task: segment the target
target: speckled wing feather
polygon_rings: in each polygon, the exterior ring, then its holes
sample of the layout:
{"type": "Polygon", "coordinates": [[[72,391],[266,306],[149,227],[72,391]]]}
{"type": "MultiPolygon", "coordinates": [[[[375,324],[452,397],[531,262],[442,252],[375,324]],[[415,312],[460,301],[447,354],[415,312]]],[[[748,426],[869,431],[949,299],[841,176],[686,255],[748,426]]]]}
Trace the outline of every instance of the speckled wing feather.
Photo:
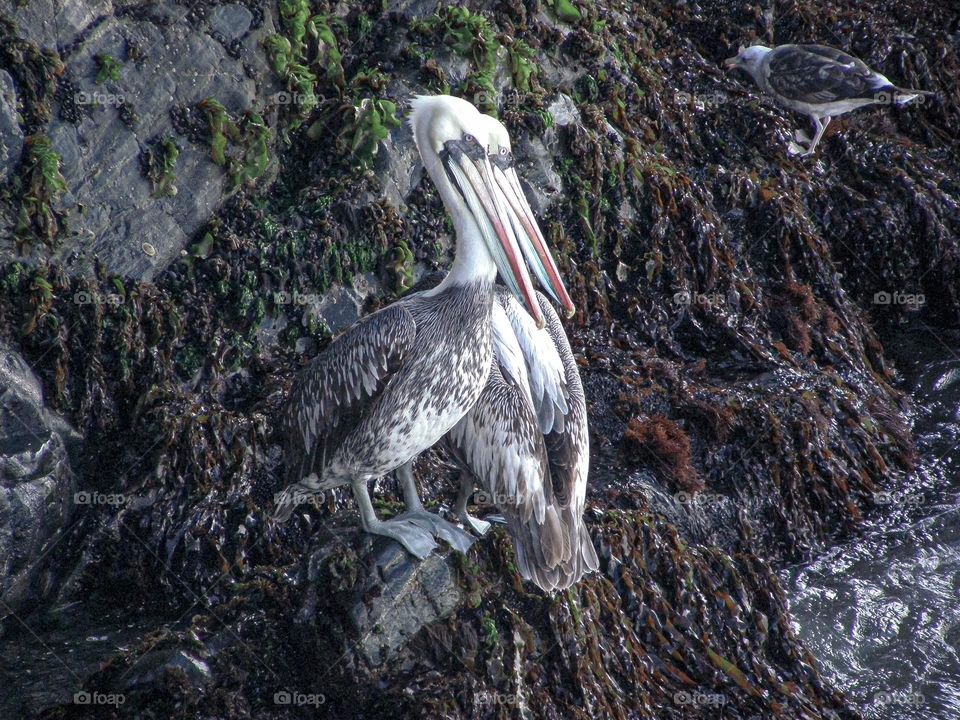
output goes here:
{"type": "Polygon", "coordinates": [[[494,498],[504,499],[524,521],[532,517],[542,523],[547,498],[543,497],[548,478],[548,464],[543,438],[540,432],[530,399],[526,369],[522,362],[522,356],[501,308],[495,304],[492,315],[493,333],[501,347],[495,350],[489,378],[476,404],[450,432],[448,438],[455,451],[494,498]],[[499,360],[504,357],[520,358],[518,366],[515,362],[507,373],[499,360]]]}
{"type": "Polygon", "coordinates": [[[576,363],[557,314],[544,296],[538,297],[548,325],[544,331],[523,320],[527,314],[508,293],[500,293],[493,311],[494,361],[487,384],[475,406],[447,437],[447,443],[459,463],[467,467],[505,517],[513,540],[520,574],[545,590],[564,589],[598,565],[597,557],[582,518],[589,458],[586,407],[576,363]],[[549,413],[542,412],[544,404],[550,407],[549,413]]]}
{"type": "Polygon", "coordinates": [[[383,391],[390,379],[400,368],[416,336],[416,323],[409,312],[400,301],[363,319],[338,338],[312,361],[311,365],[298,377],[290,396],[287,415],[286,476],[288,484],[295,483],[314,472],[322,480],[324,467],[348,434],[357,424],[369,407],[383,391]]]}
{"type": "MultiPolygon", "coordinates": [[[[563,431],[568,408],[568,394],[562,360],[549,334],[537,328],[532,317],[506,289],[498,288],[496,301],[503,309],[521,351],[527,373],[532,401],[537,415],[539,426],[544,434],[563,431]]],[[[556,315],[546,298],[538,292],[539,305],[556,315]]],[[[504,365],[505,372],[517,374],[511,365],[504,365]]],[[[495,352],[503,345],[495,343],[495,352]]]]}
{"type": "Polygon", "coordinates": [[[862,61],[837,49],[820,45],[782,45],[773,49],[769,55],[767,81],[775,92],[790,100],[812,104],[822,104],[860,98],[870,98],[890,84],[887,80],[873,71],[862,61]]]}

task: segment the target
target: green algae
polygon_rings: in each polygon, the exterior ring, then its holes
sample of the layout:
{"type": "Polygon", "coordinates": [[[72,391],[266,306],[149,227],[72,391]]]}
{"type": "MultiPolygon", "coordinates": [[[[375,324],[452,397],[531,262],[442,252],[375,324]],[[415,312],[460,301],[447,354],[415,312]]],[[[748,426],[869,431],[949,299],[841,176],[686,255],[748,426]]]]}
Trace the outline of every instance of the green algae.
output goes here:
{"type": "Polygon", "coordinates": [[[68,188],[66,181],[60,171],[60,156],[53,148],[49,138],[42,135],[34,135],[25,140],[26,149],[17,180],[17,193],[20,199],[20,206],[14,232],[19,244],[30,245],[38,241],[52,247],[61,229],[62,213],[55,208],[56,201],[68,188]]]}

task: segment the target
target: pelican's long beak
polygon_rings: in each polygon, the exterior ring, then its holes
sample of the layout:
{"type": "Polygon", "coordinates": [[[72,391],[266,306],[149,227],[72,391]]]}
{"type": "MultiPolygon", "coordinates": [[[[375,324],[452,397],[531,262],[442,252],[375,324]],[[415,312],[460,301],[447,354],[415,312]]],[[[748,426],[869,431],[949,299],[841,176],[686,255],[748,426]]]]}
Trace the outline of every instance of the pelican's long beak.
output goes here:
{"type": "Polygon", "coordinates": [[[723,66],[726,71],[731,71],[738,67],[739,63],[739,55],[727,59],[723,61],[723,66]]]}
{"type": "Polygon", "coordinates": [[[495,189],[495,199],[503,216],[508,217],[528,263],[536,275],[541,285],[554,300],[563,307],[567,318],[575,313],[575,307],[560,277],[559,271],[523,192],[515,169],[507,163],[499,163],[496,157],[488,158],[484,168],[487,174],[488,184],[495,189]]]}
{"type": "Polygon", "coordinates": [[[539,328],[544,327],[545,321],[519,246],[515,226],[504,212],[497,198],[497,191],[489,169],[489,162],[485,151],[482,147],[465,148],[458,142],[448,142],[446,146],[443,161],[449,178],[462,196],[482,233],[500,274],[509,289],[527,308],[539,328]]]}

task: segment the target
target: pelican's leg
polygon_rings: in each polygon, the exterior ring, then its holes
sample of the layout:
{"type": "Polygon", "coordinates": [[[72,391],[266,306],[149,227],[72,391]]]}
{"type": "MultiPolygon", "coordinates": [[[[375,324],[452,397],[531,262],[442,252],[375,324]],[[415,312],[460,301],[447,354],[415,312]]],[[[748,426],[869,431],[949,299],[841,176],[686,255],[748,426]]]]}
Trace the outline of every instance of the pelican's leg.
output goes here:
{"type": "Polygon", "coordinates": [[[466,553],[475,540],[472,536],[435,514],[425,510],[419,498],[414,477],[412,471],[412,461],[396,469],[396,474],[401,484],[407,511],[397,518],[408,520],[431,532],[434,536],[442,539],[461,552],[466,553]]]}
{"type": "Polygon", "coordinates": [[[410,553],[421,560],[427,557],[437,546],[430,532],[426,530],[418,524],[400,517],[386,521],[382,521],[377,517],[369,495],[366,480],[360,479],[352,481],[352,488],[359,507],[361,523],[363,530],[368,533],[388,537],[395,540],[405,547],[410,553]]]}
{"type": "Polygon", "coordinates": [[[467,507],[474,488],[473,476],[468,472],[462,471],[460,477],[460,488],[455,509],[458,517],[464,525],[470,528],[479,535],[483,536],[492,528],[490,523],[472,516],[467,512],[467,507]]]}
{"type": "Polygon", "coordinates": [[[815,117],[813,118],[816,126],[816,133],[810,146],[804,155],[812,155],[814,152],[824,132],[831,120],[831,116],[825,116],[822,123],[821,118],[815,117]]]}

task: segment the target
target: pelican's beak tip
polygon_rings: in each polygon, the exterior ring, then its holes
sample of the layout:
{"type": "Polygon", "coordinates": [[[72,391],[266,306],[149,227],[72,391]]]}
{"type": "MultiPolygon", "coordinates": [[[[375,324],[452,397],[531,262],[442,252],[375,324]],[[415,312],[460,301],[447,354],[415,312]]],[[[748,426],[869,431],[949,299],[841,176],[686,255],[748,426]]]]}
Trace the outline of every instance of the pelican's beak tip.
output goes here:
{"type": "Polygon", "coordinates": [[[546,321],[542,313],[535,318],[537,329],[542,329],[546,326],[546,321]]]}
{"type": "Polygon", "coordinates": [[[567,319],[572,318],[576,313],[576,309],[573,307],[572,307],[565,309],[564,314],[564,315],[567,319]]]}

